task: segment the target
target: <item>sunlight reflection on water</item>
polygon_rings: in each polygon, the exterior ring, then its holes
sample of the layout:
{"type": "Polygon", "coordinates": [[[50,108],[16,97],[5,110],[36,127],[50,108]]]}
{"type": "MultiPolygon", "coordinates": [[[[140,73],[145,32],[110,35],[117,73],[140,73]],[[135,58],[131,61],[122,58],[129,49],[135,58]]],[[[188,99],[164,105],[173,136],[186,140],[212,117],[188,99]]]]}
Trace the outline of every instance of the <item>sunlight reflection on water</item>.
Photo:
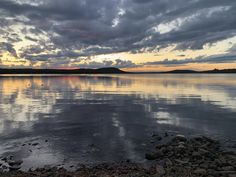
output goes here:
{"type": "Polygon", "coordinates": [[[236,125],[236,82],[235,75],[222,75],[189,74],[167,75],[98,75],[66,76],[34,77],[30,76],[20,77],[0,77],[0,153],[4,155],[10,152],[24,159],[24,168],[40,165],[79,162],[83,163],[121,160],[125,158],[129,158],[135,161],[142,161],[145,142],[153,131],[168,130],[174,130],[191,132],[229,138],[233,139],[236,135],[235,129],[236,125]],[[35,147],[28,146],[21,147],[22,143],[33,141],[36,136],[41,145],[35,147]]]}

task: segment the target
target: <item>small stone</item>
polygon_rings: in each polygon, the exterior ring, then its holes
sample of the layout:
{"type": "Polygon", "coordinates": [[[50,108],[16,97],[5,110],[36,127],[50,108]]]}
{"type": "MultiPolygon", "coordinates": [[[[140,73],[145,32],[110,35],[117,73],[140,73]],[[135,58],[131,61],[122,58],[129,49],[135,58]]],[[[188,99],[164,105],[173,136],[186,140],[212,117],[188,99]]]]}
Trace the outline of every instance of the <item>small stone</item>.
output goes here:
{"type": "Polygon", "coordinates": [[[10,166],[9,169],[11,171],[16,171],[20,169],[21,167],[17,165],[12,165],[14,166],[10,166]]]}
{"type": "Polygon", "coordinates": [[[40,144],[39,143],[33,143],[32,146],[36,146],[40,144]]]}
{"type": "Polygon", "coordinates": [[[199,175],[204,175],[208,172],[204,169],[199,169],[201,168],[197,169],[192,173],[199,175]]]}
{"type": "Polygon", "coordinates": [[[6,162],[7,160],[7,158],[5,157],[1,159],[2,161],[6,162]]]}
{"type": "Polygon", "coordinates": [[[165,160],[165,165],[168,166],[172,166],[173,165],[172,161],[168,158],[166,159],[165,160]]]}
{"type": "Polygon", "coordinates": [[[180,145],[179,144],[177,148],[180,150],[184,150],[185,148],[185,146],[181,144],[180,145]]]}
{"type": "Polygon", "coordinates": [[[192,156],[196,158],[200,158],[201,156],[202,155],[198,152],[194,151],[192,154],[192,156]]]}
{"type": "Polygon", "coordinates": [[[187,164],[188,162],[189,161],[178,160],[180,159],[175,159],[176,162],[180,164],[187,164]]]}
{"type": "Polygon", "coordinates": [[[199,150],[201,154],[209,154],[209,151],[206,150],[202,148],[199,149],[199,150]]]}
{"type": "Polygon", "coordinates": [[[163,153],[161,151],[157,151],[153,153],[147,153],[145,154],[145,158],[148,160],[154,160],[158,158],[163,157],[163,153]]]}
{"type": "Polygon", "coordinates": [[[183,135],[176,135],[174,139],[174,140],[179,141],[183,141],[183,142],[187,141],[187,138],[183,135]]]}
{"type": "Polygon", "coordinates": [[[164,170],[163,166],[159,165],[156,165],[156,174],[160,175],[164,175],[165,173],[165,168],[164,170]]]}
{"type": "Polygon", "coordinates": [[[24,162],[22,160],[18,160],[16,161],[8,161],[8,164],[11,166],[19,166],[24,162]]]}
{"type": "Polygon", "coordinates": [[[236,177],[236,174],[229,174],[228,177],[236,177]]]}
{"type": "Polygon", "coordinates": [[[234,167],[232,166],[226,166],[221,168],[223,169],[221,170],[226,171],[233,171],[234,169],[234,167]]]}

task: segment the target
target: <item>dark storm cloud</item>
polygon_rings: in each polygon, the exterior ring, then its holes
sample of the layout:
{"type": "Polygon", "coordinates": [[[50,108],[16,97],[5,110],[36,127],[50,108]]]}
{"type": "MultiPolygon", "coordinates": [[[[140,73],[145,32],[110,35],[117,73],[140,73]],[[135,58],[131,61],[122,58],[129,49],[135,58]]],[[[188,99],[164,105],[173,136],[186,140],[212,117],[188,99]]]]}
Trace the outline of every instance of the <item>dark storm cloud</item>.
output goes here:
{"type": "MultiPolygon", "coordinates": [[[[82,56],[89,56],[101,54],[107,54],[119,52],[130,52],[134,53],[145,52],[155,52],[159,49],[174,44],[176,45],[175,50],[182,50],[191,49],[193,50],[202,49],[205,44],[209,44],[235,36],[236,36],[236,1],[230,0],[145,0],[62,0],[41,0],[37,1],[21,0],[0,0],[0,23],[3,28],[0,32],[0,36],[7,36],[4,34],[13,22],[19,22],[25,29],[21,30],[26,39],[36,43],[46,49],[48,44],[52,44],[54,49],[59,49],[54,54],[43,54],[32,45],[33,49],[21,49],[22,53],[21,56],[29,60],[42,60],[62,58],[78,58],[82,56]],[[32,37],[32,33],[34,36],[43,35],[47,36],[48,40],[42,40],[32,37]],[[31,28],[26,30],[26,26],[31,28]]],[[[12,45],[15,41],[9,37],[6,42],[12,45]]]]}

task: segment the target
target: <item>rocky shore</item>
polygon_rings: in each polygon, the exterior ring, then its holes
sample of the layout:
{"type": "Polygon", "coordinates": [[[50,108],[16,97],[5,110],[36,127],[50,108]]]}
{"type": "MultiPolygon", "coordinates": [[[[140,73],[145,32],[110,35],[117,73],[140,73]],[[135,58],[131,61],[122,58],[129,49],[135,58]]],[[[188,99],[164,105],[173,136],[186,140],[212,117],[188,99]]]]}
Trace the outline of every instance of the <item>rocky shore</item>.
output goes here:
{"type": "Polygon", "coordinates": [[[218,141],[209,138],[204,136],[198,136],[187,138],[183,135],[176,135],[170,138],[167,133],[162,137],[158,135],[152,135],[156,142],[168,137],[168,141],[164,143],[160,143],[144,155],[147,160],[152,164],[148,167],[140,164],[136,164],[128,161],[127,162],[111,164],[103,164],[92,167],[82,166],[75,171],[71,172],[63,168],[59,168],[53,167],[54,168],[47,167],[26,172],[19,171],[22,161],[14,161],[9,158],[1,159],[8,164],[9,170],[8,172],[1,172],[0,176],[5,177],[47,177],[51,176],[60,177],[150,177],[222,177],[236,177],[236,153],[233,151],[225,150],[218,141]]]}

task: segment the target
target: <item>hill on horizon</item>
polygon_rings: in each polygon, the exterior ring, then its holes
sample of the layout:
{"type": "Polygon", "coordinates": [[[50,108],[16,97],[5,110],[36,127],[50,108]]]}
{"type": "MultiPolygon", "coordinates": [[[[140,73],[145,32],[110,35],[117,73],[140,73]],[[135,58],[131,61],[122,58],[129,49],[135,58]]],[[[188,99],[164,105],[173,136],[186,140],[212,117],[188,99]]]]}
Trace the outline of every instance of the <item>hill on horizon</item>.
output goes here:
{"type": "Polygon", "coordinates": [[[207,73],[211,73],[215,74],[220,73],[236,73],[236,69],[226,69],[218,70],[218,69],[202,71],[188,70],[176,70],[161,72],[127,72],[122,70],[118,68],[112,67],[106,67],[108,68],[88,69],[90,68],[71,69],[38,69],[28,68],[16,69],[4,68],[0,68],[0,74],[146,74],[153,74],[166,74],[182,74],[207,73]]]}
{"type": "Polygon", "coordinates": [[[1,69],[0,67],[0,74],[117,74],[128,73],[117,68],[111,67],[107,67],[109,68],[90,69],[86,69],[82,68],[80,69],[34,69],[30,68],[20,69],[5,69],[7,68],[1,69]]]}

